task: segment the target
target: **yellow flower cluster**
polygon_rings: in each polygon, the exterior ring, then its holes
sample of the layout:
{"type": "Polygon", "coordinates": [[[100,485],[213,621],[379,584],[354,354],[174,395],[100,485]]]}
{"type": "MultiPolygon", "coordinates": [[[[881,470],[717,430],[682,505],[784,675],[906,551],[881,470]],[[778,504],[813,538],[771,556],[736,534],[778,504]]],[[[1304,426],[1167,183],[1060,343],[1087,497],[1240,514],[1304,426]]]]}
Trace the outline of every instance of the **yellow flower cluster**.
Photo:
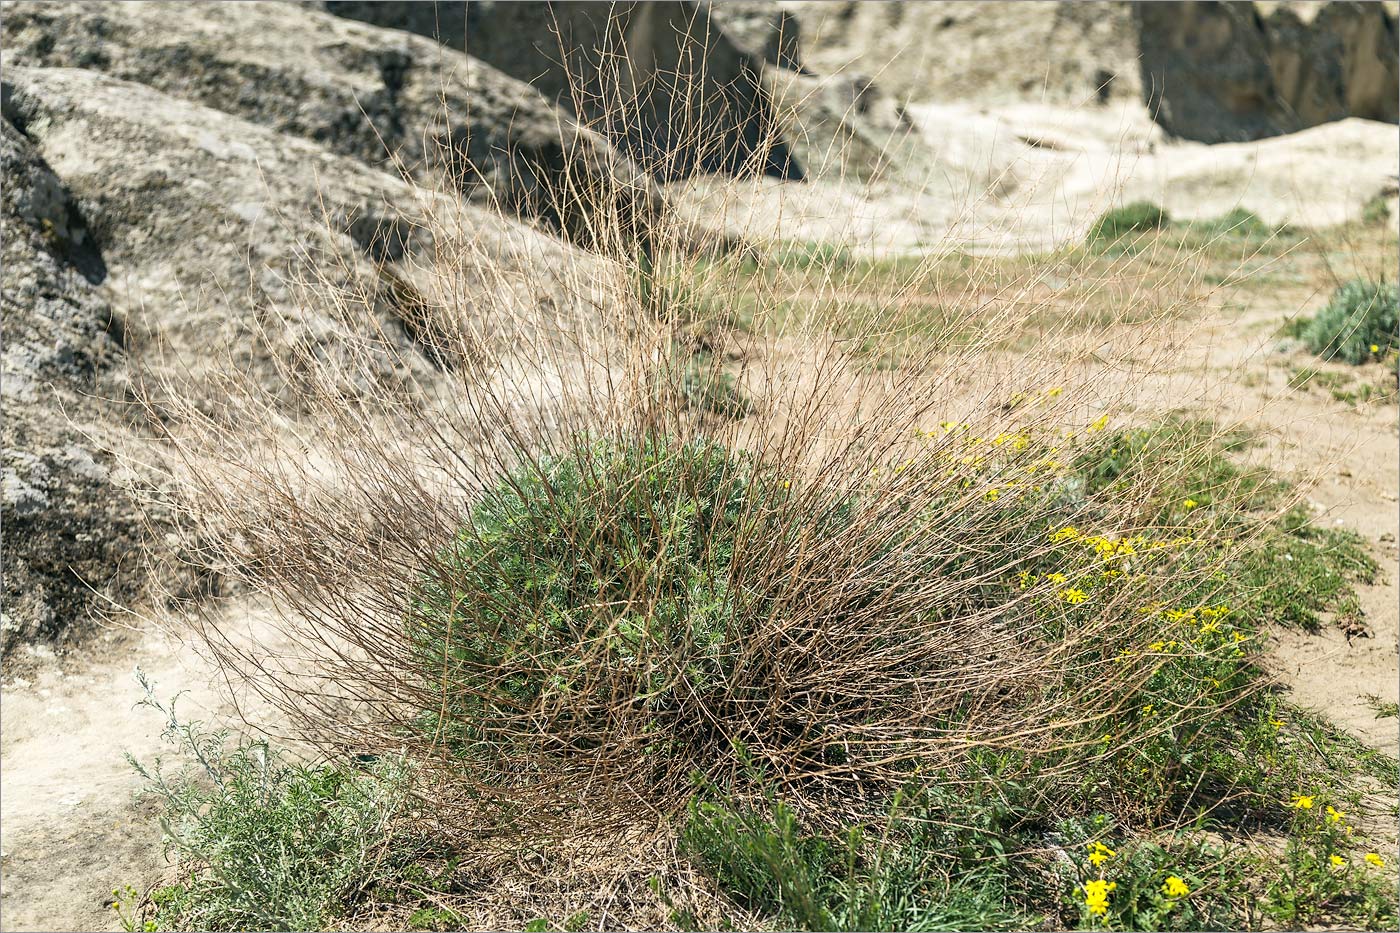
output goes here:
{"type": "Polygon", "coordinates": [[[1183,879],[1175,875],[1168,875],[1162,887],[1163,893],[1170,897],[1183,897],[1190,894],[1190,889],[1183,879]]]}
{"type": "Polygon", "coordinates": [[[1101,842],[1096,841],[1088,844],[1087,848],[1089,852],[1088,859],[1095,867],[1100,867],[1104,864],[1111,858],[1116,857],[1117,853],[1101,842]]]}
{"type": "Polygon", "coordinates": [[[1100,879],[1086,882],[1084,888],[1085,904],[1091,914],[1101,916],[1107,912],[1109,895],[1116,887],[1116,883],[1100,879]]]}

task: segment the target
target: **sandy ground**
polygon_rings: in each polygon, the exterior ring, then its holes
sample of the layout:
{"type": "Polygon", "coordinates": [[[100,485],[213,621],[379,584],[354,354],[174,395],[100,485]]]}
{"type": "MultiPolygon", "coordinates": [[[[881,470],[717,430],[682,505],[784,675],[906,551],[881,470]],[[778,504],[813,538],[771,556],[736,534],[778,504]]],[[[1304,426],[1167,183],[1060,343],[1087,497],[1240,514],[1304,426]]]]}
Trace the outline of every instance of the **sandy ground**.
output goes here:
{"type": "Polygon", "coordinates": [[[1099,107],[1064,108],[1033,104],[982,107],[970,104],[917,104],[907,108],[915,129],[900,151],[903,161],[861,189],[824,177],[797,186],[763,178],[741,181],[701,178],[670,184],[668,194],[695,225],[739,237],[852,243],[880,252],[916,252],[953,246],[984,254],[1037,251],[1081,237],[1099,214],[1117,204],[1145,199],[1164,206],[1177,220],[1205,220],[1243,206],[1270,223],[1324,226],[1356,219],[1367,201],[1378,195],[1394,196],[1400,141],[1392,125],[1354,118],[1256,142],[1214,145],[1168,140],[1138,102],[1099,107]]]}
{"type": "MultiPolygon", "coordinates": [[[[162,703],[181,692],[177,707],[181,721],[228,722],[233,713],[211,665],[191,649],[161,632],[112,630],[97,637],[82,657],[57,658],[45,652],[23,659],[3,683],[3,730],[0,734],[0,826],[0,928],[7,930],[116,930],[122,928],[111,906],[113,889],[130,885],[141,888],[158,878],[163,863],[155,809],[136,800],[141,781],[124,757],[129,752],[148,766],[158,754],[177,755],[160,739],[164,721],[157,711],[137,705],[144,695],[134,673],[138,667],[150,678],[162,703]]],[[[257,613],[239,607],[229,614],[254,619],[257,613]]]]}

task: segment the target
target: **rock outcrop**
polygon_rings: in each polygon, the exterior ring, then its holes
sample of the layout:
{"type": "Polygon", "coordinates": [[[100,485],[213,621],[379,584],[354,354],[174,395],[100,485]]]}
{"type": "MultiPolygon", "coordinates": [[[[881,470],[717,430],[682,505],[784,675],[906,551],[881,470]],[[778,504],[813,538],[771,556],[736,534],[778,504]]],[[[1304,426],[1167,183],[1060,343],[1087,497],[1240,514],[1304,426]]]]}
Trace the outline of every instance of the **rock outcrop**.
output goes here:
{"type": "Polygon", "coordinates": [[[1311,126],[1353,116],[1393,123],[1400,119],[1400,95],[1397,90],[1397,38],[1395,19],[1382,3],[1332,2],[1324,4],[1289,4],[1277,6],[1262,22],[1268,39],[1269,62],[1276,91],[1298,125],[1311,126]]]}
{"type": "Polygon", "coordinates": [[[144,85],[320,145],[373,166],[439,185],[441,170],[450,169],[450,182],[471,200],[497,200],[506,208],[575,234],[587,228],[587,218],[561,215],[561,206],[587,203],[580,190],[638,212],[655,208],[657,193],[646,177],[606,142],[545,99],[539,91],[487,64],[413,35],[369,27],[301,4],[262,2],[211,5],[193,16],[188,5],[168,2],[5,3],[6,64],[83,68],[144,85]]]}
{"type": "Polygon", "coordinates": [[[494,358],[509,359],[512,322],[547,313],[561,340],[599,316],[576,281],[564,281],[595,260],[519,222],[419,187],[315,143],[94,70],[9,66],[4,86],[4,386],[6,407],[3,518],[7,534],[6,648],[39,639],[58,642],[89,627],[90,615],[113,600],[128,605],[150,594],[146,555],[177,570],[162,574],[160,591],[177,597],[205,585],[201,575],[173,560],[189,543],[162,532],[162,514],[144,501],[159,476],[134,475],[127,460],[110,456],[150,430],[136,390],[167,420],[163,399],[174,398],[216,411],[225,401],[207,377],[233,366],[295,409],[295,363],[308,360],[332,375],[345,399],[378,392],[431,394],[452,367],[439,334],[456,327],[494,358]],[[423,272],[439,245],[453,258],[450,301],[423,272]],[[307,282],[345,301],[309,302],[307,282]],[[463,239],[446,245],[433,240],[430,226],[463,239]]]}
{"type": "Polygon", "coordinates": [[[776,131],[772,107],[759,78],[764,59],[791,60],[792,41],[782,39],[781,15],[773,7],[770,25],[780,30],[773,40],[757,22],[762,13],[752,4],[731,14],[752,44],[752,52],[740,47],[722,27],[724,16],[711,17],[710,5],[692,0],[636,0],[614,3],[518,3],[477,0],[466,5],[459,32],[456,14],[430,19],[420,3],[329,2],[330,11],[385,26],[428,34],[532,85],[605,136],[651,174],[665,180],[701,173],[758,174],[797,179],[803,172],[776,131]]]}
{"type": "Polygon", "coordinates": [[[1396,22],[1381,3],[1339,2],[1279,5],[1265,17],[1255,3],[1183,1],[1134,4],[1134,13],[1139,29],[1142,58],[1142,82],[1149,107],[1165,130],[1180,137],[1206,142],[1240,141],[1283,134],[1352,116],[1396,123],[1400,84],[1397,74],[1396,22]]]}
{"type": "Polygon", "coordinates": [[[876,76],[882,86],[903,100],[920,102],[979,101],[996,106],[1030,99],[1072,107],[1140,97],[1168,133],[1207,143],[1260,139],[1350,117],[1397,122],[1398,79],[1395,5],[1376,2],[1249,2],[1245,0],[1152,0],[1131,3],[897,2],[784,2],[780,5],[800,22],[803,63],[822,74],[851,69],[876,76]]]}
{"type": "Polygon", "coordinates": [[[141,568],[130,566],[147,538],[139,510],[126,492],[111,481],[111,460],[93,452],[81,426],[96,406],[90,401],[105,373],[124,362],[120,325],[99,287],[107,277],[107,266],[77,203],[28,139],[7,119],[0,123],[0,172],[4,192],[0,204],[0,328],[3,332],[3,465],[0,469],[0,515],[5,531],[4,608],[0,642],[6,655],[22,644],[58,641],[75,630],[70,620],[90,617],[107,599],[128,600],[142,596],[141,568]]]}
{"type": "Polygon", "coordinates": [[[892,2],[786,2],[778,4],[800,23],[803,64],[819,74],[854,71],[873,76],[891,94],[904,101],[978,101],[994,105],[1029,99],[1067,106],[1083,106],[1110,99],[1133,99],[1139,95],[1136,36],[1130,8],[1121,3],[1036,2],[892,2]]]}

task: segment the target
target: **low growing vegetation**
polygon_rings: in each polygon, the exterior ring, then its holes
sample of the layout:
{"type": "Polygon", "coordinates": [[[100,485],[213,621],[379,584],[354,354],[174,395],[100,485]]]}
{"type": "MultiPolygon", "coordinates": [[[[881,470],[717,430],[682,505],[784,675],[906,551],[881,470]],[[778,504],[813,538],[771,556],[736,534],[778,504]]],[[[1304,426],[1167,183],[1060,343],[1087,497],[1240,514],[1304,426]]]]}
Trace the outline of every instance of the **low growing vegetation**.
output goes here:
{"type": "MultiPolygon", "coordinates": [[[[952,421],[919,433],[919,445],[832,496],[816,499],[805,479],[709,441],[592,439],[571,452],[523,465],[490,490],[423,577],[402,618],[427,702],[413,725],[450,754],[428,768],[435,782],[457,776],[514,811],[525,799],[502,793],[522,775],[624,766],[615,779],[663,807],[682,855],[739,911],[777,929],[845,930],[1082,928],[1213,929],[1325,923],[1381,928],[1396,921],[1392,875],[1349,816],[1365,808],[1358,777],[1372,771],[1394,783],[1394,760],[1366,756],[1276,697],[1255,660],[1265,622],[1308,625],[1355,602],[1351,583],[1376,571],[1359,542],[1287,508],[1287,487],[1237,458],[1247,441],[1190,421],[1113,432],[1103,418],[1066,442],[1028,432],[980,436],[952,421]]],[[[225,750],[226,738],[176,723],[172,709],[158,706],[203,772],[180,780],[145,771],[165,808],[179,879],[118,910],[144,928],[323,928],[355,912],[398,906],[415,929],[451,928],[466,892],[456,866],[471,858],[471,841],[446,833],[430,858],[406,811],[411,776],[400,763],[298,765],[259,744],[225,750]]],[[[576,912],[526,928],[582,929],[576,912]]],[[[688,908],[672,907],[673,924],[696,925],[688,908]]],[[[672,880],[658,869],[656,891],[665,903],[672,880]]]]}
{"type": "MultiPolygon", "coordinates": [[[[199,627],[230,681],[254,689],[308,748],[306,761],[166,718],[198,766],[184,776],[144,770],[164,810],[175,870],[163,887],[117,899],[130,928],[748,928],[829,930],[1383,928],[1398,922],[1392,853],[1369,834],[1374,782],[1397,783],[1396,763],[1288,703],[1261,662],[1269,626],[1364,628],[1356,586],[1378,572],[1360,537],[1314,523],[1286,481],[1250,461],[1250,437],[1137,396],[1162,351],[1144,336],[1181,328],[1193,303],[1298,245],[1299,235],[1239,210],[1209,223],[1175,223],[1153,204],[1132,204],[1104,215],[1084,243],[1044,257],[876,257],[798,243],[770,254],[727,243],[708,251],[657,226],[638,244],[629,225],[571,274],[569,302],[444,305],[432,356],[451,388],[381,387],[402,351],[396,332],[366,336],[331,364],[315,341],[288,338],[268,353],[296,400],[232,373],[198,406],[169,391],[158,408],[174,491],[202,559],[274,607],[276,637],[199,627]]],[[[530,289],[463,247],[422,277],[530,289]]],[[[1366,297],[1335,300],[1345,324],[1327,327],[1338,353],[1379,304],[1366,297]]],[[[372,299],[335,292],[337,313],[375,315],[372,299]]]]}
{"type": "Polygon", "coordinates": [[[1300,336],[1310,351],[1327,360],[1337,359],[1355,365],[1385,358],[1400,345],[1400,291],[1395,284],[1356,279],[1345,283],[1334,292],[1325,308],[1311,320],[1300,325],[1300,336]]]}

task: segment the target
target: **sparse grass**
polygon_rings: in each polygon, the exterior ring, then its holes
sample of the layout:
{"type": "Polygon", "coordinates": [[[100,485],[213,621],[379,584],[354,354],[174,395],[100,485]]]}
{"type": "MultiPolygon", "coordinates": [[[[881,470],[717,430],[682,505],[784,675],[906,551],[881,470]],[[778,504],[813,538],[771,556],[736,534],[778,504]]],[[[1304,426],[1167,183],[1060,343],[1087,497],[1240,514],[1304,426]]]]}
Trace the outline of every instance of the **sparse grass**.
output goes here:
{"type": "Polygon", "coordinates": [[[1313,385],[1335,393],[1353,381],[1353,377],[1348,374],[1319,369],[1312,367],[1297,367],[1291,373],[1288,382],[1290,388],[1303,388],[1313,385]]]}
{"type": "Polygon", "coordinates": [[[1400,704],[1393,701],[1386,701],[1375,695],[1369,693],[1366,697],[1367,702],[1375,712],[1377,719],[1400,717],[1400,704]]]}
{"type": "Polygon", "coordinates": [[[1329,391],[1333,399],[1344,404],[1353,405],[1366,405],[1374,402],[1387,403],[1393,403],[1396,397],[1395,389],[1372,383],[1363,382],[1347,388],[1333,388],[1329,391]]]}

